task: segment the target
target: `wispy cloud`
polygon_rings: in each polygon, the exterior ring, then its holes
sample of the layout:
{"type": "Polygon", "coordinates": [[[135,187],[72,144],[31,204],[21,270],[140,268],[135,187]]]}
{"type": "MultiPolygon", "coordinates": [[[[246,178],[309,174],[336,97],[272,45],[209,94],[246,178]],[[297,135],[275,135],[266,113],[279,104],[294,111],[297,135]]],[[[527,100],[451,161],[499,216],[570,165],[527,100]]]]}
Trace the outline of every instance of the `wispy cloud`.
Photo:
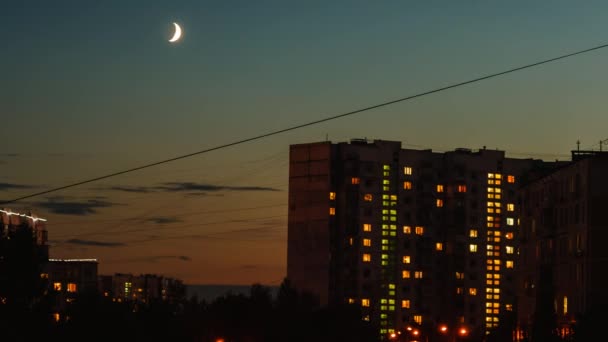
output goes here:
{"type": "Polygon", "coordinates": [[[170,183],[165,183],[161,186],[157,188],[164,191],[173,192],[191,192],[193,191],[202,192],[235,191],[279,191],[279,189],[269,187],[251,186],[226,186],[207,184],[203,183],[185,182],[168,182],[170,183]]]}
{"type": "Polygon", "coordinates": [[[36,202],[35,205],[39,207],[44,208],[55,214],[83,216],[96,214],[98,208],[104,208],[114,206],[117,204],[97,199],[91,199],[83,201],[74,201],[54,199],[50,199],[46,202],[36,202]]]}
{"type": "Polygon", "coordinates": [[[12,183],[8,183],[0,182],[0,190],[8,190],[27,189],[31,189],[36,187],[31,185],[27,185],[12,183]]]}
{"type": "Polygon", "coordinates": [[[92,240],[86,240],[74,238],[72,239],[66,240],[66,243],[74,245],[94,246],[99,247],[117,247],[126,246],[126,244],[125,243],[117,242],[111,242],[92,240]]]}
{"type": "Polygon", "coordinates": [[[129,263],[142,262],[155,263],[159,262],[163,260],[177,260],[187,262],[193,261],[191,257],[182,255],[157,255],[155,256],[148,256],[126,259],[109,260],[105,262],[109,264],[114,263],[129,263]]]}
{"type": "Polygon", "coordinates": [[[3,157],[18,157],[21,155],[17,153],[0,153],[0,156],[3,157]]]}
{"type": "Polygon", "coordinates": [[[154,188],[149,187],[137,186],[111,186],[113,187],[103,188],[99,188],[96,190],[110,190],[126,192],[135,193],[146,193],[153,192],[154,188]]]}
{"type": "Polygon", "coordinates": [[[145,222],[149,222],[157,224],[167,224],[181,222],[183,221],[175,217],[151,217],[153,218],[146,219],[145,222]]]}

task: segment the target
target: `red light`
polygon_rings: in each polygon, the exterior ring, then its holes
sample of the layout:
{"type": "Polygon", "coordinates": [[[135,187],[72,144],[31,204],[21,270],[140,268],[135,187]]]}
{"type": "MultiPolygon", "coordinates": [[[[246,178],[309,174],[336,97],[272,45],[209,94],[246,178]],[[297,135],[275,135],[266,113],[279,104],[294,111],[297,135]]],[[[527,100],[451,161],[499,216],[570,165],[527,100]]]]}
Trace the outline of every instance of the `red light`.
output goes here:
{"type": "Polygon", "coordinates": [[[448,332],[447,331],[447,326],[445,325],[441,325],[439,329],[442,333],[448,332]]]}
{"type": "Polygon", "coordinates": [[[468,332],[466,328],[460,328],[459,330],[459,334],[462,335],[466,335],[468,332]]]}
{"type": "Polygon", "coordinates": [[[411,333],[414,333],[412,334],[416,336],[420,333],[419,332],[418,330],[415,330],[411,333]]]}

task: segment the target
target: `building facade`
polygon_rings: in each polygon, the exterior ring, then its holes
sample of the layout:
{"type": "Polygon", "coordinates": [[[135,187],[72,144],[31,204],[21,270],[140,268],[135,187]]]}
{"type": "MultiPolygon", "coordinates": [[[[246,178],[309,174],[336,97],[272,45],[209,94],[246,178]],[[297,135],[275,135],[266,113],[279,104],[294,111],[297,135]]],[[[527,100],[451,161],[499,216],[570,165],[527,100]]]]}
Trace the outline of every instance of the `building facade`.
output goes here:
{"type": "Polygon", "coordinates": [[[44,260],[48,259],[49,252],[48,251],[48,234],[46,228],[46,219],[38,217],[31,213],[25,214],[16,212],[6,208],[2,208],[0,211],[0,238],[6,238],[22,227],[30,228],[32,232],[34,240],[40,251],[44,260]]]}
{"type": "Polygon", "coordinates": [[[570,335],[577,319],[591,313],[602,312],[608,303],[608,278],[603,274],[608,267],[608,248],[604,245],[608,238],[608,217],[605,212],[608,205],[608,153],[573,151],[573,162],[523,187],[522,191],[520,248],[518,302],[519,338],[530,336],[535,318],[540,321],[557,317],[556,329],[562,337],[570,335]]]}
{"type": "Polygon", "coordinates": [[[185,294],[185,287],[182,281],[177,279],[150,274],[135,275],[131,274],[117,273],[111,276],[107,275],[99,277],[98,282],[99,290],[104,296],[109,297],[116,301],[143,304],[149,303],[154,301],[175,302],[184,298],[185,294]]]}
{"type": "Polygon", "coordinates": [[[372,142],[355,139],[348,143],[323,142],[290,146],[288,245],[287,275],[297,289],[315,294],[322,305],[337,305],[345,303],[361,306],[364,318],[377,326],[382,337],[413,331],[430,336],[438,332],[480,337],[499,325],[501,316],[508,312],[514,312],[517,229],[517,187],[529,171],[546,164],[539,160],[506,158],[504,151],[459,149],[443,153],[426,150],[402,149],[399,142],[376,140],[372,142]]]}

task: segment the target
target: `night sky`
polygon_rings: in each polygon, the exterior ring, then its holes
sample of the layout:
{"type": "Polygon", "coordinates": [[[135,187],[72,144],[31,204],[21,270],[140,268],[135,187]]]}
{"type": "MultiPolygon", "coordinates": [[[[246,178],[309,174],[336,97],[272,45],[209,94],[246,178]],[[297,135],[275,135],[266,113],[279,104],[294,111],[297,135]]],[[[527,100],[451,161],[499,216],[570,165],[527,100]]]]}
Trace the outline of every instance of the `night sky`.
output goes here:
{"type": "MultiPolygon", "coordinates": [[[[228,143],[576,51],[608,43],[608,4],[604,1],[210,1],[7,1],[0,2],[0,201],[228,143]],[[176,44],[169,43],[175,21],[183,27],[183,38],[176,44]]],[[[566,160],[579,139],[583,148],[599,148],[598,141],[607,138],[608,48],[583,55],[368,112],[152,168],[9,204],[10,209],[47,218],[52,258],[98,258],[101,275],[117,272],[152,273],[181,278],[188,284],[278,284],[286,274],[288,145],[329,139],[335,142],[361,138],[403,141],[403,147],[443,151],[461,147],[506,149],[508,156],[566,160]]]]}

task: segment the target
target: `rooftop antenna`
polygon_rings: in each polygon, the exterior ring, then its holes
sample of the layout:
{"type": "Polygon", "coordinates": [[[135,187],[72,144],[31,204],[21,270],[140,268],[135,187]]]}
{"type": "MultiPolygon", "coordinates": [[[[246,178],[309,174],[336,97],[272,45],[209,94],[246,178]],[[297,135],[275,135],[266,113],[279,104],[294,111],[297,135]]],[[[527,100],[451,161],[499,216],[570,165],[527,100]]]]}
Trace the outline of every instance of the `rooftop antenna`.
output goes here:
{"type": "Polygon", "coordinates": [[[577,140],[577,151],[580,151],[580,140],[577,140]]]}
{"type": "Polygon", "coordinates": [[[325,141],[327,142],[328,140],[328,134],[326,133],[325,141]]]}

